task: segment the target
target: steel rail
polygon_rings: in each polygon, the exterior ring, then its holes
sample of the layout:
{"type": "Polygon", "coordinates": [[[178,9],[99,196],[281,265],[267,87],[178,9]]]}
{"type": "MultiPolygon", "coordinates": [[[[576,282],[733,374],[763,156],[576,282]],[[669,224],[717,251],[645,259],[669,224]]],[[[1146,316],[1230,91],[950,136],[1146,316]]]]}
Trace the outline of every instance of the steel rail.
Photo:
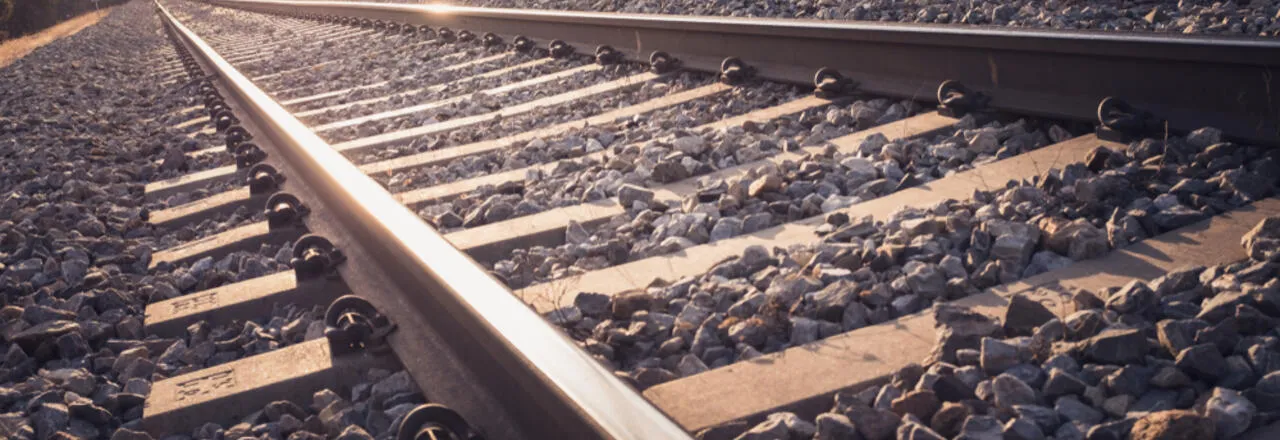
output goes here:
{"type": "Polygon", "coordinates": [[[1167,121],[1171,132],[1186,132],[1206,125],[1220,128],[1233,139],[1280,146],[1280,40],[1198,36],[805,20],[549,11],[402,4],[265,0],[210,0],[213,4],[266,13],[335,15],[497,34],[507,40],[519,34],[543,45],[558,38],[589,54],[599,45],[610,45],[632,60],[647,60],[651,50],[666,51],[682,61],[686,68],[715,72],[725,56],[737,57],[754,68],[760,78],[810,85],[818,68],[831,67],[857,82],[862,92],[916,100],[932,99],[941,82],[952,79],[991,97],[990,107],[1017,113],[1095,122],[1100,100],[1114,96],[1167,121]]]}
{"type": "Polygon", "coordinates": [[[288,188],[315,210],[306,220],[309,230],[325,235],[350,258],[338,268],[345,282],[398,325],[387,342],[431,402],[449,405],[489,439],[524,438],[570,438],[667,439],[688,438],[689,434],[549,324],[434,230],[247,79],[157,1],[155,6],[200,63],[216,74],[216,81],[246,126],[273,145],[269,161],[286,171],[288,188]]]}

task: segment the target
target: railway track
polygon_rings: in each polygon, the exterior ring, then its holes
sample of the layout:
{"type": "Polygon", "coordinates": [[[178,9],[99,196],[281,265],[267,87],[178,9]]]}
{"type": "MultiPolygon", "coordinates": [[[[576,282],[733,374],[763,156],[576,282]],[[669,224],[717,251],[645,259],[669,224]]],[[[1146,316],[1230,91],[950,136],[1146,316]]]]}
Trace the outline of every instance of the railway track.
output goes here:
{"type": "Polygon", "coordinates": [[[150,386],[142,424],[154,436],[203,430],[205,423],[258,425],[287,404],[319,400],[321,388],[368,400],[363,415],[399,409],[378,423],[343,418],[356,411],[327,402],[312,406],[324,432],[351,423],[405,439],[450,431],[455,438],[734,438],[1000,438],[1125,438],[1183,423],[1224,438],[1272,436],[1275,338],[1274,223],[1259,223],[1280,213],[1275,191],[1280,130],[1272,77],[1280,44],[1264,40],[1191,37],[1116,37],[1105,34],[519,11],[356,3],[227,0],[155,4],[181,57],[156,68],[153,79],[200,93],[205,107],[189,109],[184,124],[194,139],[221,139],[227,148],[171,149],[156,165],[175,177],[146,185],[147,220],[158,231],[175,231],[149,258],[157,282],[143,322],[148,333],[253,355],[191,362],[150,386]],[[426,402],[356,385],[371,368],[421,393],[426,402]],[[306,328],[273,329],[306,313],[316,317],[306,328]]]}

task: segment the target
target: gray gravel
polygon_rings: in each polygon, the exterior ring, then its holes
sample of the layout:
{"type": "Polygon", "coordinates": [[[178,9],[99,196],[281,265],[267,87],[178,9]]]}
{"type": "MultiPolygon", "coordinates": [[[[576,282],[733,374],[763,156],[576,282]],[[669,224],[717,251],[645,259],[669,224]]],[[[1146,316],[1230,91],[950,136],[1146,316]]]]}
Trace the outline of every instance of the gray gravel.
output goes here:
{"type": "MultiPolygon", "coordinates": [[[[449,232],[539,212],[549,209],[604,199],[618,194],[626,184],[641,186],[656,186],[796,149],[803,145],[816,145],[828,139],[880,122],[895,120],[913,112],[914,103],[891,104],[887,99],[855,104],[866,118],[837,118],[834,124],[824,118],[832,110],[838,114],[845,109],[836,104],[824,109],[779,117],[763,125],[750,123],[722,130],[703,129],[701,133],[692,133],[689,129],[676,128],[665,138],[651,140],[638,145],[611,141],[606,159],[587,158],[560,162],[548,172],[531,171],[524,181],[482,188],[453,200],[421,208],[419,214],[442,230],[449,232]],[[675,147],[676,143],[687,144],[684,151],[675,147]]],[[[733,92],[742,95],[742,101],[764,106],[797,98],[804,93],[795,88],[766,83],[758,87],[739,88],[733,92]]],[[[674,121],[688,120],[676,115],[674,121]]],[[[580,150],[585,153],[588,148],[585,143],[580,150]]],[[[671,123],[660,119],[658,124],[671,123]]],[[[557,148],[550,143],[546,148],[557,148]]]]}
{"type": "Polygon", "coordinates": [[[156,360],[156,371],[171,377],[230,362],[238,359],[263,353],[306,341],[323,338],[325,326],[323,320],[324,310],[319,306],[309,309],[291,306],[276,306],[269,317],[246,321],[237,321],[224,325],[211,325],[203,320],[189,326],[184,336],[174,341],[160,352],[156,360]]]}
{"type": "Polygon", "coordinates": [[[195,130],[172,128],[200,113],[180,111],[199,103],[191,85],[162,87],[145,80],[153,60],[175,58],[149,3],[136,2],[116,8],[101,23],[44,47],[0,71],[0,139],[0,296],[4,359],[0,363],[0,437],[19,439],[78,438],[130,438],[127,430],[140,428],[143,401],[153,380],[168,377],[157,370],[158,356],[175,342],[143,332],[142,311],[147,302],[169,293],[164,283],[146,272],[153,248],[173,238],[142,222],[144,184],[210,166],[218,159],[169,160],[189,151],[222,145],[219,136],[186,136],[195,130]]]}
{"type": "MultiPolygon", "coordinates": [[[[725,92],[598,125],[572,129],[556,135],[513,144],[502,150],[452,161],[444,165],[413,169],[388,176],[372,176],[393,192],[401,192],[559,160],[574,158],[607,148],[615,151],[619,147],[670,135],[680,130],[685,130],[759,109],[776,105],[808,93],[798,88],[774,83],[764,83],[757,86],[738,88],[725,92]]],[[[467,199],[489,198],[498,188],[483,188],[462,198],[467,199]]],[[[684,72],[680,81],[695,84],[709,82],[704,76],[684,72]]],[[[665,83],[655,83],[650,87],[670,87],[665,83]]],[[[439,208],[428,208],[421,211],[429,213],[439,208]]]]}
{"type": "MultiPolygon", "coordinates": [[[[473,6],[513,8],[719,16],[762,17],[914,23],[924,23],[1137,32],[1162,32],[1196,34],[1215,34],[1274,37],[1280,35],[1280,3],[1275,0],[1250,0],[1223,2],[1185,0],[1177,1],[1101,1],[1097,0],[995,1],[916,0],[910,1],[870,0],[769,0],[763,1],[729,0],[700,1],[694,0],[466,0],[455,3],[473,6]]],[[[386,0],[377,2],[416,3],[432,3],[425,1],[386,0]]]]}
{"type": "Polygon", "coordinates": [[[286,401],[272,402],[233,425],[225,426],[209,422],[187,435],[177,434],[164,437],[169,440],[255,438],[301,440],[337,439],[342,440],[368,440],[393,438],[405,415],[425,400],[407,372],[372,369],[364,373],[365,380],[352,388],[349,396],[327,389],[314,393],[311,403],[305,407],[286,401]]]}
{"type": "Polygon", "coordinates": [[[1185,138],[1138,141],[1122,154],[1098,148],[1086,163],[1062,164],[1033,182],[1010,182],[1005,188],[976,192],[970,199],[896,213],[886,222],[829,214],[819,242],[787,249],[751,247],[738,258],[721,263],[704,275],[676,280],[665,286],[610,297],[582,292],[573,305],[546,315],[583,343],[585,348],[644,388],[680,377],[924,310],[932,303],[966,296],[982,289],[1059,268],[1194,222],[1273,194],[1277,173],[1275,152],[1220,142],[1216,129],[1202,129],[1185,138]]]}
{"type": "MultiPolygon", "coordinates": [[[[465,55],[449,58],[437,57],[427,60],[421,70],[402,77],[386,80],[387,84],[374,87],[368,87],[378,82],[372,81],[361,84],[361,88],[353,90],[338,96],[310,101],[292,106],[290,110],[297,112],[309,111],[363,100],[390,96],[407,91],[416,90],[491,71],[525,62],[531,59],[520,54],[512,54],[511,56],[466,67],[445,71],[441,68],[456,65],[459,61],[463,62],[488,56],[490,51],[479,47],[464,48],[465,55]]],[[[275,95],[282,100],[311,96],[321,93],[305,87],[293,91],[283,90],[275,95]]]]}
{"type": "MultiPolygon", "coordinates": [[[[479,102],[475,109],[482,112],[491,111],[484,103],[496,103],[508,98],[502,94],[491,97],[485,92],[500,86],[588,64],[586,59],[559,60],[519,69],[491,77],[464,80],[446,87],[424,88],[423,86],[438,84],[499,68],[520,64],[535,59],[523,54],[517,54],[500,63],[486,63],[471,69],[463,69],[434,75],[428,79],[414,79],[412,85],[386,95],[390,99],[368,104],[360,104],[303,117],[302,121],[309,125],[316,126],[451,98],[472,96],[467,100],[479,102]]],[[[424,124],[437,120],[468,115],[465,111],[459,112],[458,107],[466,108],[470,102],[461,102],[456,105],[432,111],[390,119],[384,122],[366,124],[376,130],[401,125],[405,121],[420,121],[424,124]]],[[[476,55],[477,58],[489,55],[486,51],[476,55]]],[[[564,82],[552,85],[564,88],[564,82]]],[[[355,129],[363,129],[363,124],[355,129]]]]}
{"type": "MultiPolygon", "coordinates": [[[[670,93],[674,93],[705,84],[688,75],[680,75],[669,81],[654,80],[636,84],[623,89],[574,100],[558,105],[539,107],[512,117],[496,118],[436,134],[423,136],[406,143],[378,148],[373,151],[353,153],[346,155],[357,163],[375,162],[411,154],[506,137],[540,128],[585,118],[650,100],[670,93]]],[[[602,69],[610,79],[617,79],[634,73],[635,66],[608,66],[602,69]]],[[[537,88],[522,93],[524,97],[517,98],[507,95],[509,103],[498,105],[503,106],[536,99],[528,94],[543,93],[537,88]]],[[[476,105],[474,101],[467,105],[476,105]]]]}
{"type": "Polygon", "coordinates": [[[932,312],[938,323],[938,342],[930,358],[897,371],[889,384],[835,396],[833,408],[808,422],[790,413],[774,413],[739,439],[789,438],[851,438],[882,439],[907,434],[916,439],[978,438],[1057,439],[1229,439],[1276,421],[1280,405],[1280,337],[1275,324],[1280,315],[1280,280],[1275,257],[1280,254],[1280,217],[1263,221],[1240,240],[1252,258],[1218,267],[1181,267],[1149,282],[1134,281],[1122,287],[1099,291],[1060,292],[1071,296],[1075,312],[1061,319],[1037,302],[1020,296],[1012,298],[1001,322],[955,306],[937,306],[932,312]]]}
{"type": "MultiPolygon", "coordinates": [[[[331,143],[337,143],[384,133],[426,126],[449,120],[494,112],[504,108],[619,79],[639,73],[642,67],[635,64],[618,64],[595,70],[580,72],[535,86],[498,94],[483,93],[478,91],[455,103],[412,114],[365,122],[358,125],[319,133],[322,138],[331,143]]],[[[590,103],[576,101],[562,105],[539,108],[545,111],[549,109],[567,110],[586,106],[590,103]]],[[[560,66],[568,67],[588,63],[589,59],[575,58],[561,62],[560,66]]],[[[530,120],[531,112],[507,119],[494,117],[495,122],[500,123],[509,120],[530,120]]],[[[547,125],[545,116],[534,120],[547,125]]],[[[494,133],[513,134],[507,131],[493,130],[494,133]]],[[[585,101],[595,101],[600,98],[593,97],[585,101]]],[[[478,83],[492,84],[486,80],[478,83]]],[[[551,111],[550,115],[562,114],[551,111]]],[[[573,116],[569,113],[563,116],[573,116]]],[[[483,127],[487,129],[496,127],[483,127]]]]}
{"type": "MultiPolygon", "coordinates": [[[[565,230],[566,243],[553,248],[537,247],[512,251],[511,258],[494,263],[494,271],[515,288],[635,260],[675,252],[688,247],[715,241],[826,213],[981,164],[1051,144],[1048,132],[1053,131],[1059,139],[1069,135],[1063,128],[1021,121],[1011,124],[994,123],[978,128],[971,118],[960,121],[957,128],[938,135],[892,143],[881,135],[869,137],[853,154],[837,154],[833,148],[800,160],[752,168],[739,177],[700,180],[698,192],[682,200],[653,200],[653,194],[641,186],[656,186],[685,175],[643,177],[643,159],[619,158],[623,163],[638,162],[634,170],[611,173],[601,166],[566,180],[573,182],[589,182],[607,192],[617,193],[628,212],[590,229],[573,223],[565,230]]],[[[719,158],[713,149],[698,155],[689,149],[690,137],[677,137],[671,144],[694,160],[711,163],[714,170],[781,152],[777,147],[760,150],[759,144],[785,145],[787,139],[776,136],[747,135],[732,129],[727,137],[742,135],[737,141],[723,142],[713,134],[708,144],[730,147],[732,152],[719,158]]],[[[813,129],[790,136],[808,146],[858,129],[844,106],[829,106],[813,116],[813,129]]],[[[563,197],[575,188],[557,180],[547,180],[544,186],[552,195],[552,200],[592,200],[587,196],[563,197]]],[[[665,157],[666,151],[650,155],[640,151],[641,158],[665,157]]],[[[663,158],[659,160],[683,163],[685,158],[663,158]]],[[[856,102],[849,109],[865,108],[868,103],[856,102]]],[[[473,210],[464,219],[475,217],[473,210]]]]}

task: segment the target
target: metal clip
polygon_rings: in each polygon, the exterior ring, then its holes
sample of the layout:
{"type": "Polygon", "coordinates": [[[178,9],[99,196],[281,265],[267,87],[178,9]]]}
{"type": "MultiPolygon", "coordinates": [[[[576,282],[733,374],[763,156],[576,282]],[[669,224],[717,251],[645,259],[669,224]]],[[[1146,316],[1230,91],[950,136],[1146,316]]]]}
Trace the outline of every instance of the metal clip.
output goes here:
{"type": "Polygon", "coordinates": [[[236,146],[234,156],[236,161],[237,169],[242,169],[250,167],[262,161],[267,157],[267,153],[255,144],[251,142],[246,142],[236,146]]]}
{"type": "Polygon", "coordinates": [[[253,135],[240,125],[234,125],[226,129],[225,140],[225,144],[228,151],[236,151],[236,148],[243,143],[253,139],[253,135]]]}
{"type": "Polygon", "coordinates": [[[335,300],[327,309],[324,320],[326,327],[324,334],[329,343],[331,354],[337,356],[359,352],[364,350],[381,351],[385,348],[385,337],[395,329],[395,325],[386,317],[378,312],[373,305],[361,297],[353,295],[345,295],[335,300]]]}
{"type": "Polygon", "coordinates": [[[283,192],[279,192],[269,197],[266,203],[264,214],[268,220],[269,230],[273,231],[286,228],[293,227],[300,224],[301,218],[310,212],[309,208],[304,205],[297,197],[291,194],[283,192]]]}
{"type": "Polygon", "coordinates": [[[223,101],[222,97],[215,91],[204,92],[204,102],[206,109],[210,108],[217,104],[225,105],[225,101],[223,101]]]}
{"type": "Polygon", "coordinates": [[[649,58],[650,70],[655,73],[662,74],[672,71],[679,67],[681,62],[666,52],[660,51],[656,51],[651,53],[649,58]]]}
{"type": "Polygon", "coordinates": [[[503,44],[502,38],[491,32],[487,32],[482,37],[482,44],[487,47],[497,46],[503,44]]]}
{"type": "Polygon", "coordinates": [[[615,64],[621,62],[623,58],[623,54],[619,51],[608,45],[602,45],[597,47],[595,53],[595,57],[598,64],[605,65],[615,64]]]}
{"type": "Polygon", "coordinates": [[[484,439],[456,412],[445,406],[437,404],[424,404],[416,407],[406,414],[396,434],[396,440],[480,440],[484,439]]]}
{"type": "Polygon", "coordinates": [[[230,113],[230,109],[222,99],[218,98],[219,99],[212,100],[212,102],[207,103],[207,109],[209,113],[211,119],[215,119],[222,112],[226,112],[230,113]]]}
{"type": "Polygon", "coordinates": [[[220,132],[226,130],[240,121],[228,110],[221,110],[213,118],[216,130],[220,132]]]}
{"type": "Polygon", "coordinates": [[[721,71],[720,80],[724,83],[733,85],[738,84],[754,75],[755,69],[748,65],[738,58],[734,57],[728,57],[723,60],[721,66],[721,71]]]}
{"type": "Polygon", "coordinates": [[[457,35],[455,35],[453,31],[445,27],[440,27],[437,31],[438,38],[446,42],[453,42],[457,40],[457,35]]]}
{"type": "Polygon", "coordinates": [[[516,51],[523,52],[527,52],[531,50],[536,46],[534,42],[530,39],[524,36],[516,36],[513,40],[513,47],[516,51]]]}
{"type": "Polygon", "coordinates": [[[330,241],[319,235],[309,234],[298,239],[293,248],[293,257],[290,262],[294,269],[296,281],[301,282],[322,277],[330,274],[333,268],[345,261],[346,257],[342,252],[334,247],[330,241]]]}
{"type": "Polygon", "coordinates": [[[267,194],[275,191],[285,179],[275,168],[268,164],[263,163],[259,163],[250,168],[248,175],[246,179],[252,195],[267,194]]]}
{"type": "Polygon", "coordinates": [[[574,53],[574,48],[562,40],[557,39],[550,42],[548,46],[548,53],[553,58],[564,58],[574,53]]]}
{"type": "Polygon", "coordinates": [[[1162,131],[1166,122],[1154,116],[1151,112],[1137,108],[1117,97],[1107,97],[1102,100],[1098,106],[1097,115],[1099,125],[1096,131],[1097,137],[1102,140],[1126,143],[1162,131]]]}
{"type": "Polygon", "coordinates": [[[990,101],[988,96],[980,92],[972,91],[958,81],[947,80],[940,85],[937,92],[937,98],[939,102],[939,108],[938,113],[945,116],[956,118],[962,117],[966,114],[985,110],[990,101]]]}
{"type": "Polygon", "coordinates": [[[851,79],[844,77],[838,70],[827,67],[823,67],[816,72],[814,77],[815,95],[820,97],[829,99],[850,94],[857,88],[858,84],[851,79]]]}

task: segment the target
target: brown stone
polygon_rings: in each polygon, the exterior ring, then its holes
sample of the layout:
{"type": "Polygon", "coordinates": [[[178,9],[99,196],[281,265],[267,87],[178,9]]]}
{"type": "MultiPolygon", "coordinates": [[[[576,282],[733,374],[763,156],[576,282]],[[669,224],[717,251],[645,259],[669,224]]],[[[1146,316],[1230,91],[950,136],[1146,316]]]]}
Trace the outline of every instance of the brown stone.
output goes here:
{"type": "Polygon", "coordinates": [[[933,416],[930,422],[930,427],[935,431],[948,438],[958,435],[964,422],[972,413],[969,407],[963,404],[955,402],[946,402],[933,416]]]}
{"type": "Polygon", "coordinates": [[[1215,426],[1211,420],[1192,411],[1176,410],[1151,413],[1143,417],[1136,422],[1131,430],[1131,440],[1214,440],[1215,426]]]}
{"type": "Polygon", "coordinates": [[[940,402],[934,392],[929,390],[916,390],[908,393],[892,401],[891,406],[893,412],[901,416],[908,414],[914,414],[922,420],[930,420],[933,416],[940,406],[940,402]]]}

